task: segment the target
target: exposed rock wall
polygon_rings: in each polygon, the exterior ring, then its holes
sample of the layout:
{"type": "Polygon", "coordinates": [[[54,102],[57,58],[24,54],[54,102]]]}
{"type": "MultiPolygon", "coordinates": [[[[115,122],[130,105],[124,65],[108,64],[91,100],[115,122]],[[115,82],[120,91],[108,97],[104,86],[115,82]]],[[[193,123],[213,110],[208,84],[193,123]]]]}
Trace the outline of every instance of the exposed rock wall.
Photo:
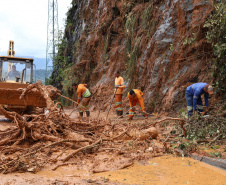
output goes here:
{"type": "Polygon", "coordinates": [[[139,88],[144,87],[144,97],[146,106],[149,111],[159,111],[163,112],[176,111],[185,105],[184,90],[189,84],[200,81],[210,82],[207,73],[209,67],[208,62],[210,58],[211,47],[206,41],[203,25],[213,8],[213,0],[207,0],[142,0],[73,0],[72,7],[68,12],[67,25],[65,32],[65,37],[68,43],[67,51],[74,65],[74,70],[79,83],[88,83],[95,95],[96,100],[102,102],[108,102],[103,106],[105,107],[109,104],[113,91],[115,70],[120,70],[126,81],[126,89],[125,94],[132,88],[139,88]]]}

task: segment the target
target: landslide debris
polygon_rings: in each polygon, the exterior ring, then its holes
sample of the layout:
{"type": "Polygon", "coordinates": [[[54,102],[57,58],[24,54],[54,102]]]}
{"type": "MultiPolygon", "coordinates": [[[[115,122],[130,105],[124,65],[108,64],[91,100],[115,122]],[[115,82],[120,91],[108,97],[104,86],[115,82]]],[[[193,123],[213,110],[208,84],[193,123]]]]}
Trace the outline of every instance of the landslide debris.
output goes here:
{"type": "Polygon", "coordinates": [[[9,112],[2,108],[0,110],[3,111],[13,119],[17,125],[0,132],[0,173],[23,172],[36,172],[40,170],[45,166],[51,166],[54,171],[60,166],[74,164],[78,166],[86,166],[90,172],[98,172],[121,169],[132,165],[135,159],[141,160],[161,155],[165,152],[164,143],[158,139],[158,130],[146,121],[140,123],[115,120],[114,122],[108,121],[102,118],[86,118],[75,120],[71,119],[65,112],[62,105],[58,102],[54,102],[49,96],[55,91],[49,87],[42,85],[42,83],[38,83],[29,85],[23,92],[21,97],[26,96],[29,90],[34,89],[40,92],[40,93],[46,101],[47,109],[44,114],[22,115],[15,112],[9,112]]]}

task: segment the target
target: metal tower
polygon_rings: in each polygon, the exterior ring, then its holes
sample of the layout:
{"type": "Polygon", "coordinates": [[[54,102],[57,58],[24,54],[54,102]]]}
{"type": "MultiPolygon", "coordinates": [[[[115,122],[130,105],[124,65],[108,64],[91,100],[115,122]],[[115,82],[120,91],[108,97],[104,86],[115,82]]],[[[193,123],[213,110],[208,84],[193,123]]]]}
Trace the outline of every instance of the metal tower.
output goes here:
{"type": "Polygon", "coordinates": [[[57,0],[48,0],[48,14],[47,33],[47,39],[46,58],[46,68],[45,77],[45,81],[46,83],[46,79],[49,78],[53,70],[53,65],[56,55],[57,51],[58,37],[58,32],[59,28],[58,23],[58,4],[57,0]]]}

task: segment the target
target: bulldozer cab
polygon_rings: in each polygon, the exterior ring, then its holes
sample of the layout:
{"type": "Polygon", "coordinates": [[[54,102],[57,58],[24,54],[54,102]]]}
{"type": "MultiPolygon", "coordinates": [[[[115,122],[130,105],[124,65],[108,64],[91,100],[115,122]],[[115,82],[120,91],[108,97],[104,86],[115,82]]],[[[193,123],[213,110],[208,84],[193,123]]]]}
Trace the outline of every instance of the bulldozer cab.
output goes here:
{"type": "Polygon", "coordinates": [[[3,82],[16,83],[27,84],[31,84],[33,81],[33,59],[31,58],[23,58],[11,56],[0,56],[0,81],[3,82]]]}

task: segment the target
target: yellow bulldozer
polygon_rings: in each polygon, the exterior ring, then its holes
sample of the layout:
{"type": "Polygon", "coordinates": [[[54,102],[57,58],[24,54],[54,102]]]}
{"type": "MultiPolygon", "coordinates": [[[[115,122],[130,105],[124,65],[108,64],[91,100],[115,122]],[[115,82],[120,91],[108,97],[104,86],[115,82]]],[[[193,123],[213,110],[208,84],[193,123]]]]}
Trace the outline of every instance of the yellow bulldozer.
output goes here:
{"type": "MultiPolygon", "coordinates": [[[[9,45],[8,56],[0,56],[0,104],[5,110],[10,111],[14,111],[20,114],[32,114],[37,107],[42,108],[46,108],[46,102],[44,98],[40,94],[38,91],[31,91],[27,93],[25,98],[21,99],[20,98],[24,88],[33,83],[33,75],[34,71],[33,69],[34,63],[33,65],[34,60],[31,58],[27,58],[15,57],[14,42],[10,41],[9,45]]],[[[50,98],[54,99],[54,96],[50,98]]],[[[1,113],[4,114],[4,112],[1,113]]]]}

